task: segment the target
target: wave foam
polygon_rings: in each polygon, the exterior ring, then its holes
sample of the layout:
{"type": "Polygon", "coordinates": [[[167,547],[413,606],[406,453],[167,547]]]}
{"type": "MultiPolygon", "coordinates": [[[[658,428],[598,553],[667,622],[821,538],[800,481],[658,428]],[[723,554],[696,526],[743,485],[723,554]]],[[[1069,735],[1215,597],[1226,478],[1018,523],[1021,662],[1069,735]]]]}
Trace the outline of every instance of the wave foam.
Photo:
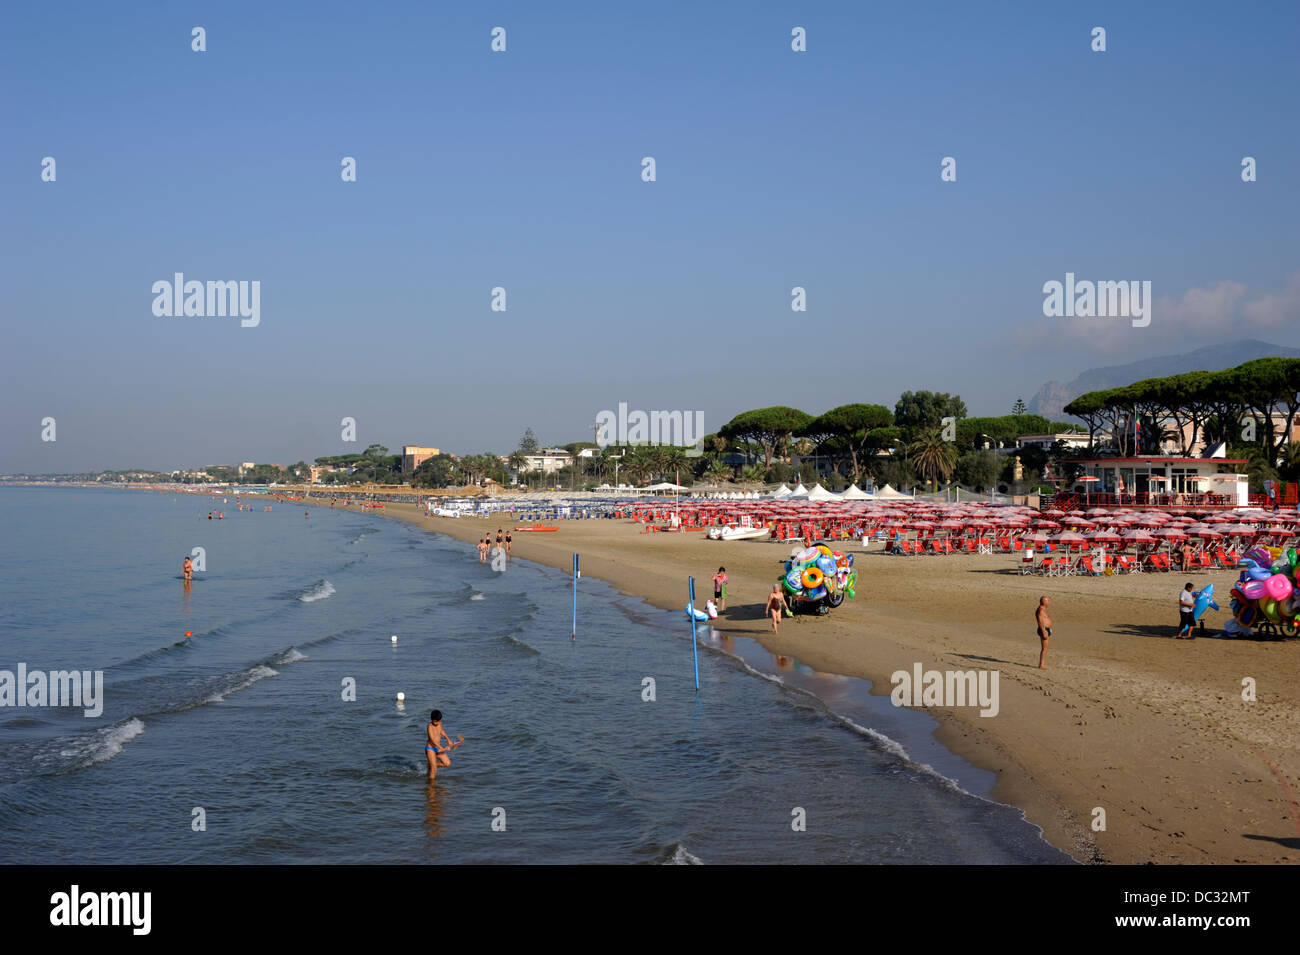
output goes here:
{"type": "Polygon", "coordinates": [[[78,766],[87,766],[113,758],[121,752],[125,744],[137,738],[145,729],[144,723],[136,717],[132,717],[122,722],[97,730],[90,734],[71,740],[68,748],[60,749],[60,755],[74,760],[78,766]]]}
{"type": "Polygon", "coordinates": [[[313,602],[333,596],[336,592],[336,590],[328,579],[321,579],[317,584],[301,593],[296,598],[301,602],[308,603],[313,602]]]}

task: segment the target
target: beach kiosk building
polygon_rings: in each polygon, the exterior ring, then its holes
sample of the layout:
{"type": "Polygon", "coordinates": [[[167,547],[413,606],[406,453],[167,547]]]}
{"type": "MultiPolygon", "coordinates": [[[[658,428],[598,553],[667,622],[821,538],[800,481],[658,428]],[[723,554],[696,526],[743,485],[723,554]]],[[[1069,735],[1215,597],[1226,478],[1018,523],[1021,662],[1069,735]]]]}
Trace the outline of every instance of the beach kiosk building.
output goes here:
{"type": "Polygon", "coordinates": [[[1248,463],[1246,459],[1170,457],[1105,457],[1065,459],[1065,463],[1082,467],[1078,478],[1058,491],[1057,498],[1067,495],[1077,496],[1081,502],[1100,507],[1179,507],[1230,508],[1251,506],[1248,475],[1243,473],[1248,463]]]}

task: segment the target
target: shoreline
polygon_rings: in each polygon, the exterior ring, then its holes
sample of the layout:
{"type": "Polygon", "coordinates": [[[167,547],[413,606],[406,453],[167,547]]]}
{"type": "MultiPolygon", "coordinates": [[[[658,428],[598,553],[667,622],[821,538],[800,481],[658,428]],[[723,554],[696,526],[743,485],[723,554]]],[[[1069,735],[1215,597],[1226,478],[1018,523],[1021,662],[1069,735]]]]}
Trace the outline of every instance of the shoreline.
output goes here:
{"type": "MultiPolygon", "coordinates": [[[[974,707],[922,707],[938,724],[932,740],[962,761],[996,779],[986,797],[1019,810],[1050,845],[1087,864],[1282,864],[1300,861],[1300,814],[1293,796],[1300,778],[1300,667],[1293,640],[1172,639],[1174,597],[1184,577],[1157,573],[1109,577],[1021,578],[1011,556],[961,555],[908,559],[862,549],[860,541],[842,541],[839,548],[857,554],[858,595],[825,617],[784,619],[776,637],[760,608],[790,547],[765,541],[712,542],[693,532],[645,534],[629,519],[560,520],[558,533],[515,533],[514,555],[567,573],[575,550],[581,554],[583,573],[662,610],[680,610],[686,603],[686,575],[697,576],[697,603],[719,563],[730,577],[727,611],[714,624],[715,633],[749,637],[770,653],[792,656],[819,672],[868,680],[874,696],[889,696],[891,674],[900,670],[997,670],[1001,677],[999,714],[984,719],[974,707]],[[1051,596],[1054,631],[1045,672],[1039,670],[1033,612],[1039,593],[1051,596]],[[1257,700],[1242,700],[1245,679],[1258,683],[1257,700]]],[[[513,524],[512,516],[428,518],[415,504],[392,504],[368,513],[391,517],[470,543],[513,524]]],[[[1235,576],[1229,571],[1192,576],[1226,592],[1235,576]]],[[[307,505],[327,508],[331,493],[307,492],[307,505]]],[[[1226,614],[1208,619],[1206,633],[1217,632],[1226,614]]]]}

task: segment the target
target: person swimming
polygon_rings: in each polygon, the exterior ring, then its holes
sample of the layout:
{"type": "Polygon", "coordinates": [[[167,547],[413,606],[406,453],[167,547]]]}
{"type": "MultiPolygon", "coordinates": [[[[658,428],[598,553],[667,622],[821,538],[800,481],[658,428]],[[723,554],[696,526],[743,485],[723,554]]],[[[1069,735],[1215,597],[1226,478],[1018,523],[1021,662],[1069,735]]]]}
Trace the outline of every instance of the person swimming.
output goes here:
{"type": "Polygon", "coordinates": [[[438,766],[448,767],[452,764],[448,755],[454,744],[447,735],[442,725],[442,712],[436,709],[431,711],[429,723],[427,729],[426,754],[429,770],[429,778],[434,779],[438,766]]]}

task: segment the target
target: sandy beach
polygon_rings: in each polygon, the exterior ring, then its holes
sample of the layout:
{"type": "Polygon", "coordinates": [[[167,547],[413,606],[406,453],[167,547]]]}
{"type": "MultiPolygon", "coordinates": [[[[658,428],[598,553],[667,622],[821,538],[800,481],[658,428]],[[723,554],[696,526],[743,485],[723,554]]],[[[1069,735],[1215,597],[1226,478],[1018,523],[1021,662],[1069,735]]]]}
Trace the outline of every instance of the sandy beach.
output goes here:
{"type": "MultiPolygon", "coordinates": [[[[514,555],[565,570],[579,551],[584,572],[666,610],[684,606],[687,574],[695,575],[701,603],[713,571],[725,564],[730,579],[726,612],[714,626],[730,635],[752,637],[773,652],[791,655],[817,670],[869,679],[876,693],[889,694],[891,673],[921,664],[926,669],[997,669],[1001,680],[1000,713],[982,718],[977,708],[929,708],[941,723],[937,740],[974,765],[997,773],[993,797],[1022,809],[1052,843],[1082,861],[1104,863],[1276,863],[1300,860],[1300,837],[1291,781],[1300,776],[1300,715],[1295,642],[1206,639],[1175,641],[1177,593],[1187,578],[1174,574],[1056,578],[1021,577],[1012,556],[897,557],[847,542],[860,570],[857,597],[825,617],[786,618],[775,636],[760,608],[791,546],[767,541],[710,542],[697,532],[647,534],[629,520],[560,521],[558,533],[515,533],[514,555]],[[1054,631],[1045,672],[1038,669],[1033,614],[1039,595],[1051,596],[1054,631]],[[1244,702],[1241,687],[1248,676],[1257,683],[1257,701],[1244,702]],[[1106,828],[1093,831],[1100,808],[1106,828]]],[[[386,514],[471,543],[508,524],[505,514],[489,519],[427,517],[413,505],[395,504],[386,514]]],[[[1235,575],[1222,571],[1191,575],[1198,588],[1211,581],[1225,595],[1235,575]]],[[[1211,612],[1206,633],[1216,632],[1224,614],[1211,612]]]]}

